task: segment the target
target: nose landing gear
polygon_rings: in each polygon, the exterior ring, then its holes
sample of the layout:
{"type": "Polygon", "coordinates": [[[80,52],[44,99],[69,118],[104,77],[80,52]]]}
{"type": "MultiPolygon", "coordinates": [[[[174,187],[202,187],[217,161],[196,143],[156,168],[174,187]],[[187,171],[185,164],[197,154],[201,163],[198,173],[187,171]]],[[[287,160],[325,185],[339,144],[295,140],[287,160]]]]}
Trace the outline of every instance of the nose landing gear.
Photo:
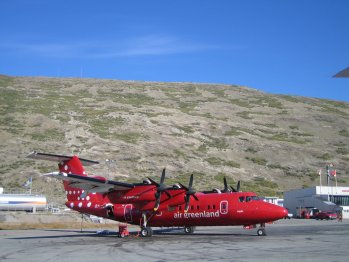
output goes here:
{"type": "Polygon", "coordinates": [[[266,236],[265,225],[265,223],[264,223],[262,224],[261,224],[259,229],[257,231],[257,235],[260,236],[266,236]]]}

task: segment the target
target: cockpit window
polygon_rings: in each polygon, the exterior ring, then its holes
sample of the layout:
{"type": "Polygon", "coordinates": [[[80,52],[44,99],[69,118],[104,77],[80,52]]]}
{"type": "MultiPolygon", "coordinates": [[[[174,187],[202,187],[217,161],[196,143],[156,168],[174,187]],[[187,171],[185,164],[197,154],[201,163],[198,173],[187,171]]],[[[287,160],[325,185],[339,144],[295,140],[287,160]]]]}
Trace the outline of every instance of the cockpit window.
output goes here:
{"type": "Polygon", "coordinates": [[[256,196],[245,196],[247,197],[243,196],[241,196],[237,199],[239,199],[239,202],[245,202],[256,201],[260,200],[260,197],[256,196]]]}

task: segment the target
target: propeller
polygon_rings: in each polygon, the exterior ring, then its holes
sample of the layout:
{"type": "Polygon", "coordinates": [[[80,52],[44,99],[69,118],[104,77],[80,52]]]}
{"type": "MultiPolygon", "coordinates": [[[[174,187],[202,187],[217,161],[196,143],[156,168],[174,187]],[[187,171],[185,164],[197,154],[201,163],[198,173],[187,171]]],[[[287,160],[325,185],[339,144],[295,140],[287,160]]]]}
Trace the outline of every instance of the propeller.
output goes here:
{"type": "Polygon", "coordinates": [[[185,203],[185,207],[184,211],[187,212],[189,208],[190,198],[191,195],[197,202],[198,200],[198,199],[196,195],[196,190],[192,187],[193,183],[193,174],[191,174],[188,187],[184,186],[185,185],[180,184],[186,191],[185,198],[184,196],[185,203]]]}
{"type": "Polygon", "coordinates": [[[228,186],[226,177],[224,177],[224,188],[222,192],[226,193],[229,192],[239,192],[240,190],[240,180],[238,181],[236,189],[234,187],[230,186],[230,187],[228,186]]]}
{"type": "Polygon", "coordinates": [[[154,211],[157,211],[159,207],[161,198],[161,194],[164,193],[170,198],[173,197],[166,191],[172,187],[169,187],[164,184],[165,177],[165,173],[166,169],[164,168],[162,172],[161,179],[160,178],[160,183],[155,182],[155,181],[150,178],[148,178],[155,186],[156,184],[157,190],[155,194],[155,200],[154,211]]]}
{"type": "Polygon", "coordinates": [[[232,187],[231,188],[233,192],[240,192],[240,183],[241,185],[240,179],[237,184],[237,185],[236,189],[232,187]]]}

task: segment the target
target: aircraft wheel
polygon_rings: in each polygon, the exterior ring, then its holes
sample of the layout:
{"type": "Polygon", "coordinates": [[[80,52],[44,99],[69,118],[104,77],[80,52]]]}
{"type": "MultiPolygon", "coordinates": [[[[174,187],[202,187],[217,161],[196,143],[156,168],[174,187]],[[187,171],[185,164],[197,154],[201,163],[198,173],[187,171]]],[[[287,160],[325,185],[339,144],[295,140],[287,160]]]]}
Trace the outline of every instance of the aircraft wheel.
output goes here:
{"type": "Polygon", "coordinates": [[[143,237],[151,237],[153,232],[152,233],[152,229],[148,227],[143,227],[140,232],[140,235],[143,237]]]}
{"type": "Polygon", "coordinates": [[[187,234],[192,234],[194,231],[194,227],[184,227],[184,232],[187,234]]]}
{"type": "Polygon", "coordinates": [[[261,228],[257,230],[257,235],[260,236],[266,236],[266,234],[265,229],[261,228]]]}

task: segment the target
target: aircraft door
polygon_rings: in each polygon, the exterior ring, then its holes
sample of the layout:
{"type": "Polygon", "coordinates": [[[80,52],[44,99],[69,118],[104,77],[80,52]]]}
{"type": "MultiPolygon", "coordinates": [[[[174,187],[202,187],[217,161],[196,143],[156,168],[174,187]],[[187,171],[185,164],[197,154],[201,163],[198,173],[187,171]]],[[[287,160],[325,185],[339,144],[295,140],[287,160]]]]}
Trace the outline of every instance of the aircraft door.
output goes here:
{"type": "Polygon", "coordinates": [[[224,200],[225,201],[221,201],[220,204],[220,213],[223,214],[227,214],[228,212],[228,201],[224,200]]]}
{"type": "Polygon", "coordinates": [[[124,211],[124,217],[126,222],[132,222],[132,208],[133,208],[132,204],[127,204],[126,206],[125,204],[124,211]]]}

